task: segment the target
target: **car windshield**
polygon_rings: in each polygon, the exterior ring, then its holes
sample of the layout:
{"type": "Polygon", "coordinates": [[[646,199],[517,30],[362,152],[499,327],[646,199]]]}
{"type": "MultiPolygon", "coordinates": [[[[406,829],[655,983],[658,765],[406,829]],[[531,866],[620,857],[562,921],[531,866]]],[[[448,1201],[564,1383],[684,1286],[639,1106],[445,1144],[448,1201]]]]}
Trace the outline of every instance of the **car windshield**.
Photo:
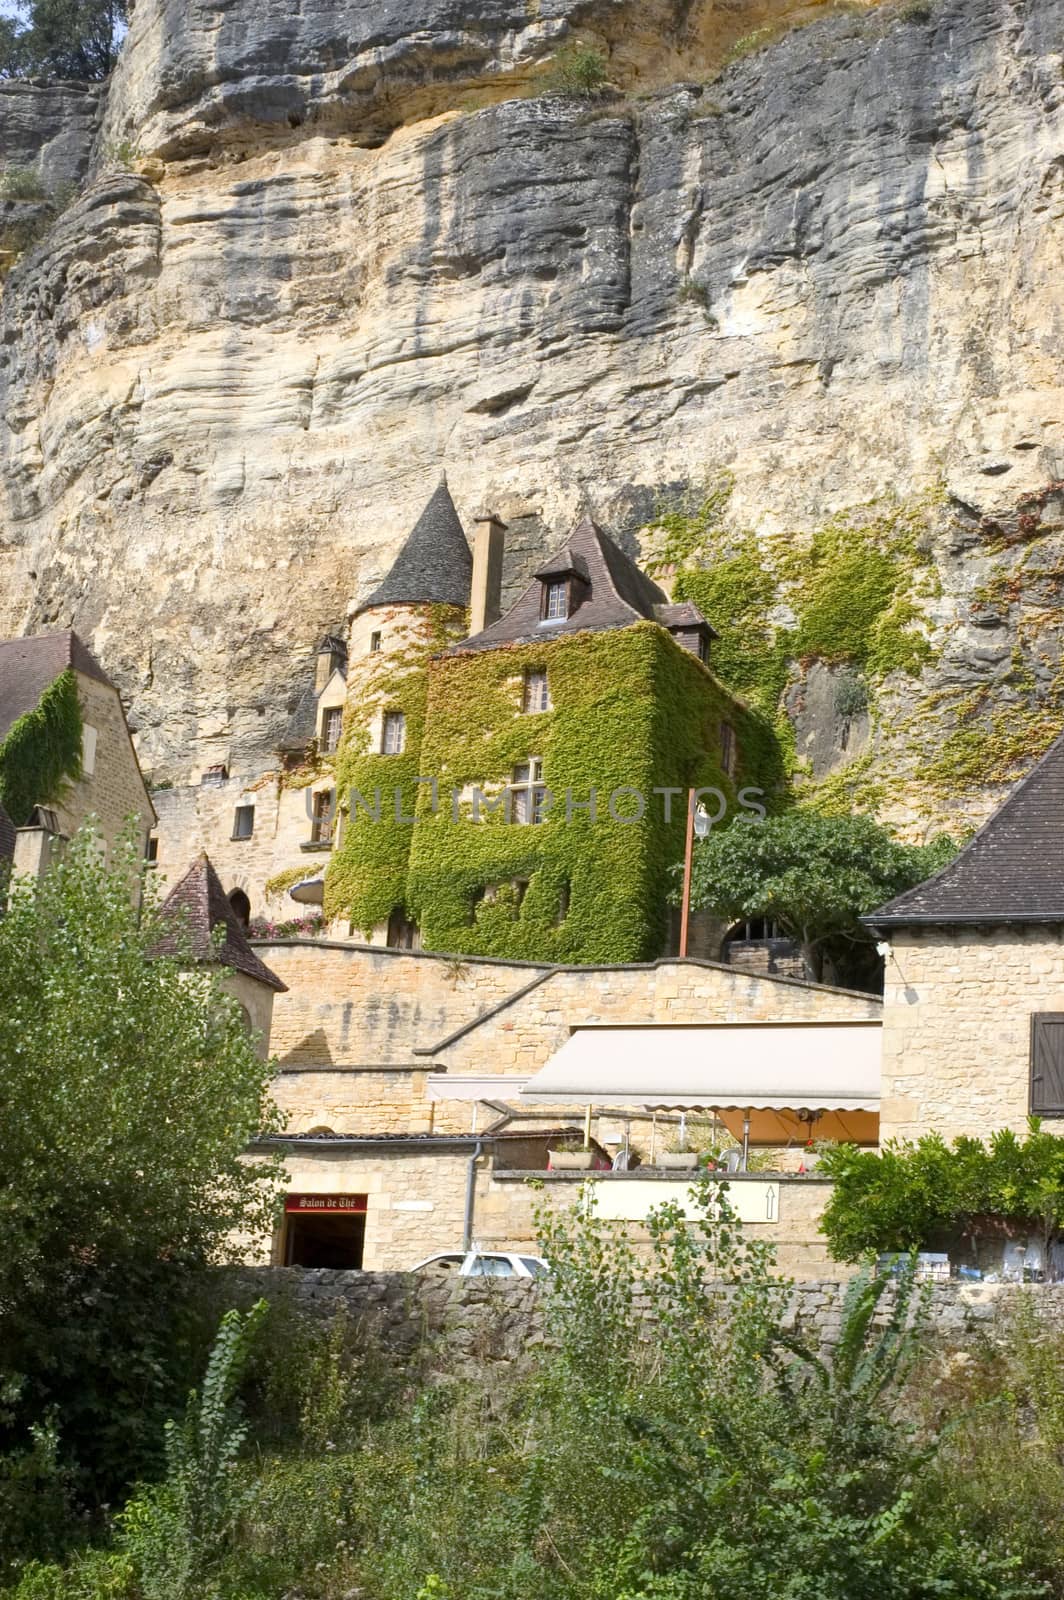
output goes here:
{"type": "Polygon", "coordinates": [[[509,1276],[514,1275],[514,1269],[511,1262],[507,1257],[499,1256],[477,1256],[470,1265],[469,1275],[500,1276],[509,1276]]]}

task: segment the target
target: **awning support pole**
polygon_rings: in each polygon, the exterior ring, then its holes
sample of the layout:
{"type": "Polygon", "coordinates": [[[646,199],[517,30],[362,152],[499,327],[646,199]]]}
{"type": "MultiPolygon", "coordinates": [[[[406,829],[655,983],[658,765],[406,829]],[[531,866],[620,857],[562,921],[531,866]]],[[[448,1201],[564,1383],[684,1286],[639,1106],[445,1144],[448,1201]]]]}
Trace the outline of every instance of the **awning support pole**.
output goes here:
{"type": "Polygon", "coordinates": [[[742,1159],[742,1170],[746,1172],[748,1165],[749,1147],[751,1123],[751,1115],[749,1107],[744,1113],[743,1124],[742,1159]]]}
{"type": "Polygon", "coordinates": [[[590,1149],[591,1135],[592,1107],[590,1103],[586,1109],[584,1128],[584,1150],[590,1149]]]}
{"type": "Polygon", "coordinates": [[[695,790],[691,789],[688,795],[685,848],[685,853],[679,950],[679,959],[686,959],[688,950],[688,941],[693,853],[695,806],[695,790]]]}

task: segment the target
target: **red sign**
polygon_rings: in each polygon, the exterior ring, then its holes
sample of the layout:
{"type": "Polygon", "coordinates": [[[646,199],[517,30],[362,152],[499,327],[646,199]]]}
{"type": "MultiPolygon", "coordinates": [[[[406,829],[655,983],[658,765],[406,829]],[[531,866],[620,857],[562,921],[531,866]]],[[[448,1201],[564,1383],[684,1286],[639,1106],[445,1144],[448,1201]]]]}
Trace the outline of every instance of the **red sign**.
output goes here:
{"type": "Polygon", "coordinates": [[[367,1195],[355,1195],[287,1194],[285,1201],[285,1213],[365,1213],[367,1209],[367,1195]]]}

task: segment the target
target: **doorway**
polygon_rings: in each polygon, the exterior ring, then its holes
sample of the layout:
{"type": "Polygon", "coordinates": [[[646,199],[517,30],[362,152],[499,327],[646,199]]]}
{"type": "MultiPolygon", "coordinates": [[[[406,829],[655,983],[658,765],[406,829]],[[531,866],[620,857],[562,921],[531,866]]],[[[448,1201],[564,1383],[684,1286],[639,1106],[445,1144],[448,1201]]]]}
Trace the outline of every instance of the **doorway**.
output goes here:
{"type": "Polygon", "coordinates": [[[344,1196],[289,1196],[286,1203],[283,1261],[286,1266],[340,1270],[360,1270],[363,1264],[366,1220],[366,1195],[344,1196]]]}

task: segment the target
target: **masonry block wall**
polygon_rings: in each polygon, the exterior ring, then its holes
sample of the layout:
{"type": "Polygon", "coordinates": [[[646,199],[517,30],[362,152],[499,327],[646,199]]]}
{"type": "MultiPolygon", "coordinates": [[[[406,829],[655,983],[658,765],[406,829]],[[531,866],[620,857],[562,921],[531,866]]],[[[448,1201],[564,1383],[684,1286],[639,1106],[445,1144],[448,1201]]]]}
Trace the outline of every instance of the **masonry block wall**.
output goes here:
{"type": "Polygon", "coordinates": [[[143,848],[151,823],[149,799],[130,739],[120,697],[114,688],[80,672],[76,675],[84,728],[95,730],[96,738],[92,771],[73,781],[55,806],[63,833],[73,835],[91,813],[96,816],[108,852],[124,830],[132,814],[138,817],[138,835],[143,848]]]}
{"type": "Polygon", "coordinates": [[[1064,933],[1043,928],[971,930],[947,932],[909,930],[892,935],[884,1004],[881,1138],[915,1138],[934,1129],[949,1139],[965,1133],[984,1139],[998,1127],[1025,1131],[1029,1106],[1030,1017],[1034,1012],[1064,1011],[1064,933]]]}
{"type": "Polygon", "coordinates": [[[238,887],[249,896],[252,916],[290,920],[307,912],[289,898],[286,890],[268,897],[265,886],[273,876],[303,866],[308,878],[322,870],[329,850],[304,851],[300,847],[310,842],[314,795],[320,790],[333,790],[333,777],[326,772],[305,787],[282,787],[278,771],[258,776],[237,776],[218,783],[194,784],[156,792],[154,802],[159,817],[157,871],[173,885],[201,851],[206,850],[227,893],[238,887]],[[254,830],[249,838],[233,839],[235,811],[244,805],[254,807],[254,830]]]}

